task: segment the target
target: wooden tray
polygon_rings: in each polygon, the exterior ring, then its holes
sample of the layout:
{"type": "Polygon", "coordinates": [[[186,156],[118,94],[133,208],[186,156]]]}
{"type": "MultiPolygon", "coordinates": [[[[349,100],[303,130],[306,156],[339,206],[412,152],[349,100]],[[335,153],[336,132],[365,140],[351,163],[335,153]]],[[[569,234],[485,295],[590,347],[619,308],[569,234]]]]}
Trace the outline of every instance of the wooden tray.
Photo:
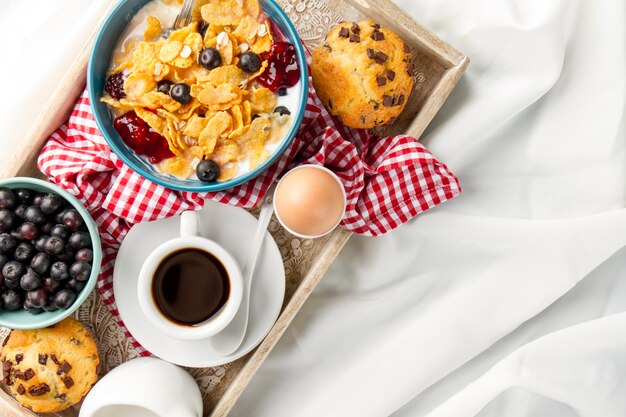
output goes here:
{"type": "MultiPolygon", "coordinates": [[[[393,125],[378,133],[407,133],[418,138],[430,122],[460,78],[469,63],[468,58],[437,37],[406,14],[390,0],[278,0],[296,26],[301,37],[310,48],[317,46],[331,27],[342,21],[358,21],[368,17],[395,31],[414,49],[415,87],[406,109],[393,125]]],[[[212,368],[189,369],[204,393],[205,416],[217,417],[227,415],[245,388],[325,273],[351,234],[339,229],[324,238],[313,240],[298,239],[289,234],[274,220],[270,226],[270,231],[279,245],[286,269],[287,284],[283,309],[276,323],[260,346],[244,357],[228,365],[212,368]]],[[[36,159],[47,137],[67,119],[75,101],[84,88],[88,56],[93,42],[93,34],[79,54],[22,143],[11,162],[2,172],[1,178],[16,176],[42,176],[36,170],[36,159]]],[[[100,342],[106,371],[138,355],[130,345],[95,291],[76,314],[77,318],[92,326],[100,342]]],[[[32,416],[36,415],[22,407],[11,397],[0,389],[0,417],[32,416]]],[[[52,414],[61,417],[78,416],[78,406],[62,413],[52,414]]],[[[3,329],[0,340],[9,330],[3,329]]]]}

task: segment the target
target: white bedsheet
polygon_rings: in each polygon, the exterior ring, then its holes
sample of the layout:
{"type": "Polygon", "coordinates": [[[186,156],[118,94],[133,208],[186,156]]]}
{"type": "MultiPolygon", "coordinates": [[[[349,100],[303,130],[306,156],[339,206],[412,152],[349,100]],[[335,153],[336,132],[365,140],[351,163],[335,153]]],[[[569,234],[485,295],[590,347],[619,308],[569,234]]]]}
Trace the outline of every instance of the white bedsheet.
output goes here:
{"type": "MultiPolygon", "coordinates": [[[[379,239],[353,238],[245,392],[231,415],[238,417],[473,417],[626,417],[626,125],[626,3],[622,0],[398,0],[411,14],[472,59],[469,69],[421,140],[461,178],[463,195],[379,239]]],[[[0,100],[0,164],[5,162],[37,112],[103,7],[104,0],[3,0],[0,4],[0,54],[29,64],[25,67],[1,65],[2,95],[15,101],[0,100]],[[27,29],[12,35],[16,16],[29,16],[27,29]],[[20,83],[5,82],[27,72],[30,76],[20,83]]]]}

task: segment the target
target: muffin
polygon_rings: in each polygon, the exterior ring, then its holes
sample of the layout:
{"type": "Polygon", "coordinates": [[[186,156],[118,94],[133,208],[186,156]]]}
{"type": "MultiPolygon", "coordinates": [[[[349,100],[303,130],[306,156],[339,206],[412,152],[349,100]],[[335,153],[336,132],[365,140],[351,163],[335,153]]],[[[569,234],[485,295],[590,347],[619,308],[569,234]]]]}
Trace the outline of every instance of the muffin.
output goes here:
{"type": "Polygon", "coordinates": [[[332,29],[328,35],[325,42],[314,50],[311,69],[314,86],[318,95],[330,113],[340,118],[344,125],[355,128],[371,128],[391,123],[403,110],[414,85],[410,49],[394,32],[382,27],[370,19],[359,23],[343,23],[332,29]]]}
{"type": "Polygon", "coordinates": [[[50,327],[36,330],[13,330],[5,340],[0,353],[3,369],[3,382],[10,388],[11,392],[21,404],[37,413],[49,413],[62,411],[79,402],[97,380],[99,364],[98,348],[89,331],[79,322],[70,317],[50,327]]]}

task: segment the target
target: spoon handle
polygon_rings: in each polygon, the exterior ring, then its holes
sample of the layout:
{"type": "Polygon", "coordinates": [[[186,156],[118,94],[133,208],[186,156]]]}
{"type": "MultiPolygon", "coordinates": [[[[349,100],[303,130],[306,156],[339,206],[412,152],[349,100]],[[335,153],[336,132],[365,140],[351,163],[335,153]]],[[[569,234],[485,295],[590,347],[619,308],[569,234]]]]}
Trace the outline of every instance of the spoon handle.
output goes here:
{"type": "Polygon", "coordinates": [[[211,347],[218,353],[226,356],[231,354],[237,350],[243,341],[248,327],[251,288],[252,284],[252,279],[265,237],[268,226],[273,213],[273,193],[269,192],[263,201],[255,234],[242,272],[244,289],[243,297],[238,311],[232,322],[221,332],[211,338],[211,347]]]}

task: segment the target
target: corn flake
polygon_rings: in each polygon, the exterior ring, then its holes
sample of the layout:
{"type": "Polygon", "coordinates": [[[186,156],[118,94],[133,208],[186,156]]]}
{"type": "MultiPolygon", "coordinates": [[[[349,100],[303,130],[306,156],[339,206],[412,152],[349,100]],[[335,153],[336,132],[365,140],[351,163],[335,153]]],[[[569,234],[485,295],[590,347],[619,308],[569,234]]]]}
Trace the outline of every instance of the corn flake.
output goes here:
{"type": "Polygon", "coordinates": [[[147,19],[147,27],[144,33],[143,37],[145,41],[151,41],[160,36],[163,30],[160,21],[154,16],[149,16],[147,19]]]}
{"type": "Polygon", "coordinates": [[[274,108],[275,108],[277,100],[273,92],[267,88],[261,88],[256,90],[252,93],[251,104],[252,110],[258,113],[271,113],[274,108]]]}

